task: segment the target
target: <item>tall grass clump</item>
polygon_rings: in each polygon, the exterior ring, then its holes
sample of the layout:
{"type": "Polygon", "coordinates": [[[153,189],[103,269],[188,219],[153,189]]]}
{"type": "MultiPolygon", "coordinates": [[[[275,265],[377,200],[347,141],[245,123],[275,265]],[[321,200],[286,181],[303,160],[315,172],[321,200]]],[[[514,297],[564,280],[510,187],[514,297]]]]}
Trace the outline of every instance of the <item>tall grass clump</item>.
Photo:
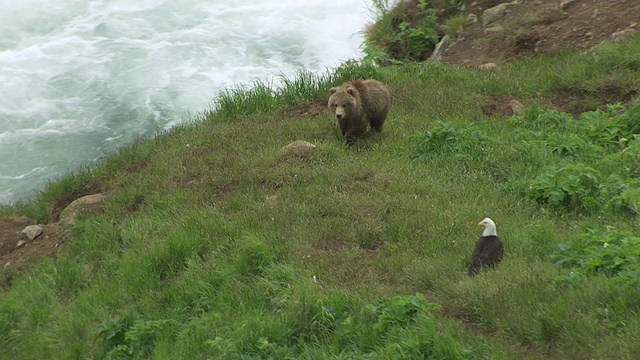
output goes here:
{"type": "Polygon", "coordinates": [[[283,75],[278,77],[279,85],[258,80],[253,81],[250,85],[239,85],[225,90],[215,98],[213,108],[205,115],[205,119],[223,119],[227,121],[236,121],[239,117],[253,114],[280,111],[288,107],[293,107],[328,98],[329,88],[345,82],[360,79],[376,78],[379,74],[379,70],[375,64],[370,62],[347,61],[334,69],[328,70],[322,74],[313,74],[302,69],[292,78],[283,75]]]}

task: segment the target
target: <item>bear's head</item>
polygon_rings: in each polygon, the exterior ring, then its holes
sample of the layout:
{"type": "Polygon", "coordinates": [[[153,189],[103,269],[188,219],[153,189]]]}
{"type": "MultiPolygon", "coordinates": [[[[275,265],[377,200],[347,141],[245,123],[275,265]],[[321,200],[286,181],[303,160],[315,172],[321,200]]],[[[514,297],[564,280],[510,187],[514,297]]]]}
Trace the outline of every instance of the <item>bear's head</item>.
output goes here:
{"type": "Polygon", "coordinates": [[[357,89],[351,85],[347,87],[335,87],[330,89],[331,95],[328,104],[329,110],[334,111],[335,115],[339,120],[345,117],[348,117],[351,112],[355,109],[357,105],[357,101],[355,96],[357,96],[357,89]]]}

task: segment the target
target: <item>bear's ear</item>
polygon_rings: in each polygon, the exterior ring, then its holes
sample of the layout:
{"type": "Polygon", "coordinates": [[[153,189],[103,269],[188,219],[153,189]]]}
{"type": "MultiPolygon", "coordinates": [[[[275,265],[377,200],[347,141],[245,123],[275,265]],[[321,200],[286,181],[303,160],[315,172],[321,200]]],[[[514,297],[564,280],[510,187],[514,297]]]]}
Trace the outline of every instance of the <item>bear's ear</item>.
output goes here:
{"type": "Polygon", "coordinates": [[[330,93],[333,94],[338,90],[338,87],[334,87],[330,89],[330,93]]]}
{"type": "Polygon", "coordinates": [[[355,92],[356,89],[352,86],[349,86],[347,89],[347,93],[353,96],[355,92]]]}

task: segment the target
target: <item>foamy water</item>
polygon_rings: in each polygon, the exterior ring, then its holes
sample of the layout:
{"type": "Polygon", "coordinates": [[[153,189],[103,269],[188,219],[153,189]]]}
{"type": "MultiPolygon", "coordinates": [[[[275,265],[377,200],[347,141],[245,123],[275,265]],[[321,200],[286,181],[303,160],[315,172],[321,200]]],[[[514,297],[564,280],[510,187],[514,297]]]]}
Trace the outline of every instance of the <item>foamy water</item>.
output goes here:
{"type": "Polygon", "coordinates": [[[368,0],[335,0],[330,3],[319,0],[57,0],[0,0],[0,204],[30,199],[49,180],[94,162],[137,138],[152,136],[157,132],[188,121],[192,116],[209,108],[214,97],[224,88],[258,79],[269,80],[279,75],[293,76],[300,67],[319,74],[348,59],[361,58],[362,30],[371,19],[368,0]]]}

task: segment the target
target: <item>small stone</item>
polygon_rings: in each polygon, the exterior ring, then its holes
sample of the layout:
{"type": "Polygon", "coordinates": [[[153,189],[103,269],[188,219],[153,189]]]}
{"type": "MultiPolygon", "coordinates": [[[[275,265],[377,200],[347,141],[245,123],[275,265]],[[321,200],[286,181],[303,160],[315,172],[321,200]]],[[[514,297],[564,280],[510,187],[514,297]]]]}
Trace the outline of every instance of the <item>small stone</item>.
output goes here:
{"type": "Polygon", "coordinates": [[[301,140],[297,140],[283,147],[280,151],[282,156],[288,157],[303,156],[307,155],[309,152],[316,148],[316,145],[313,144],[306,141],[301,140]]]}
{"type": "Polygon", "coordinates": [[[59,217],[60,224],[64,226],[71,225],[75,224],[78,213],[82,210],[91,210],[96,208],[106,199],[105,195],[99,193],[99,194],[88,195],[75,200],[64,209],[61,213],[59,217]]]}
{"type": "Polygon", "coordinates": [[[503,3],[494,7],[484,10],[482,15],[483,19],[483,27],[485,27],[491,23],[505,16],[508,5],[507,3],[503,3]]]}
{"type": "Polygon", "coordinates": [[[19,240],[16,246],[16,248],[20,248],[26,245],[27,243],[27,241],[23,240],[19,240]]]}
{"type": "Polygon", "coordinates": [[[505,16],[509,12],[508,7],[514,5],[519,4],[519,0],[515,0],[515,1],[507,3],[503,3],[488,9],[484,10],[482,15],[483,21],[483,27],[485,27],[491,23],[505,16]]]}
{"type": "Polygon", "coordinates": [[[37,225],[32,225],[25,227],[22,231],[20,237],[20,239],[28,241],[32,241],[43,233],[43,229],[41,226],[37,225]]]}
{"type": "Polygon", "coordinates": [[[561,0],[560,3],[560,9],[564,11],[566,11],[571,5],[575,3],[575,0],[561,0]]]}
{"type": "Polygon", "coordinates": [[[489,27],[484,30],[484,35],[490,35],[502,32],[504,29],[502,26],[498,25],[497,26],[489,27]]]}
{"type": "Polygon", "coordinates": [[[511,100],[508,105],[510,106],[512,110],[515,115],[520,115],[523,113],[524,109],[524,105],[519,101],[514,99],[515,100],[511,100]]]}
{"type": "Polygon", "coordinates": [[[435,61],[441,61],[442,56],[444,52],[445,52],[452,41],[449,35],[444,35],[440,42],[437,44],[430,57],[430,60],[435,61]]]}
{"type": "Polygon", "coordinates": [[[616,42],[618,42],[625,38],[627,38],[636,35],[637,31],[630,27],[623,30],[615,32],[610,36],[611,41],[616,42]]]}
{"type": "Polygon", "coordinates": [[[493,63],[486,63],[479,66],[480,71],[481,70],[492,70],[496,68],[497,68],[497,64],[493,63]]]}

